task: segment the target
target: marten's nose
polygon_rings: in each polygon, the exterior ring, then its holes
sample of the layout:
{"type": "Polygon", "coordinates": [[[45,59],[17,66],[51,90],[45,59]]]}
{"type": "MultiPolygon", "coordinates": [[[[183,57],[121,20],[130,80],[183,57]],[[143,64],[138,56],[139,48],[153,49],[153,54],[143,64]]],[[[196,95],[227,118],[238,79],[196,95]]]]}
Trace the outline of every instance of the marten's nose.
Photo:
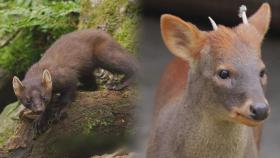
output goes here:
{"type": "Polygon", "coordinates": [[[34,106],[32,110],[32,111],[37,113],[41,113],[45,111],[45,109],[43,105],[36,105],[38,106],[34,106]]]}
{"type": "Polygon", "coordinates": [[[269,113],[269,106],[267,104],[263,103],[257,103],[255,104],[250,106],[251,116],[254,120],[259,121],[261,121],[267,118],[269,113]]]}

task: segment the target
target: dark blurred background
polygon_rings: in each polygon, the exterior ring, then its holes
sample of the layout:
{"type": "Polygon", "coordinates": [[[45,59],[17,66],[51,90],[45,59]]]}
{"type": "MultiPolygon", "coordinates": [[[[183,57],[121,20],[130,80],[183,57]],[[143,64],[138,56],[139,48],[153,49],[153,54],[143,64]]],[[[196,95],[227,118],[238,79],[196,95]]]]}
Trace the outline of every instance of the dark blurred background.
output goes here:
{"type": "Polygon", "coordinates": [[[262,52],[264,60],[267,66],[269,78],[269,83],[267,96],[272,108],[272,112],[269,118],[265,123],[265,127],[263,135],[261,154],[261,158],[280,158],[280,107],[278,104],[280,101],[280,84],[278,83],[280,80],[280,71],[279,73],[280,62],[280,0],[269,0],[265,1],[257,0],[213,0],[209,1],[195,0],[142,0],[143,17],[140,28],[139,40],[141,56],[140,58],[143,69],[143,73],[141,85],[141,90],[142,98],[140,102],[141,105],[138,112],[142,128],[139,136],[137,142],[140,142],[139,147],[145,147],[145,142],[148,134],[151,117],[154,94],[161,75],[163,72],[164,68],[171,58],[172,56],[164,45],[160,35],[159,22],[160,14],[167,13],[173,14],[193,23],[203,30],[210,30],[211,26],[207,17],[210,16],[215,20],[217,24],[222,24],[228,26],[234,26],[240,23],[241,20],[238,16],[239,7],[243,4],[247,6],[247,15],[250,16],[260,7],[263,2],[267,2],[271,5],[272,15],[271,28],[264,42],[262,52]]]}
{"type": "Polygon", "coordinates": [[[275,32],[280,33],[280,1],[278,0],[233,0],[235,1],[229,0],[213,0],[209,1],[201,0],[142,0],[142,4],[143,12],[145,16],[158,16],[164,13],[172,13],[181,17],[185,17],[185,19],[197,24],[197,23],[204,24],[205,20],[208,16],[212,16],[217,23],[225,24],[229,26],[233,26],[239,23],[241,19],[237,16],[238,14],[238,9],[242,3],[243,4],[246,5],[248,9],[247,14],[248,16],[255,12],[259,8],[262,3],[267,2],[270,4],[273,14],[271,24],[271,31],[275,32]]]}

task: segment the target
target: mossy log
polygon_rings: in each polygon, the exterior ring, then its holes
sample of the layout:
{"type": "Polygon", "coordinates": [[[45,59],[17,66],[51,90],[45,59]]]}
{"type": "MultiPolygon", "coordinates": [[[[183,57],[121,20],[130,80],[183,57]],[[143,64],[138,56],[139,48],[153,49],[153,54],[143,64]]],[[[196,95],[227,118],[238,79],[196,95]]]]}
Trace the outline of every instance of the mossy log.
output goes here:
{"type": "Polygon", "coordinates": [[[18,103],[14,103],[6,107],[0,117],[0,157],[5,157],[32,158],[60,158],[64,157],[71,158],[78,158],[89,157],[93,155],[99,155],[109,151],[120,145],[128,140],[129,136],[133,135],[133,115],[131,113],[135,106],[135,93],[133,90],[113,91],[102,90],[104,91],[84,92],[79,92],[75,100],[72,104],[65,108],[67,114],[66,118],[50,125],[47,131],[38,136],[34,137],[34,130],[32,127],[32,122],[19,120],[19,116],[20,112],[23,108],[18,103]]]}

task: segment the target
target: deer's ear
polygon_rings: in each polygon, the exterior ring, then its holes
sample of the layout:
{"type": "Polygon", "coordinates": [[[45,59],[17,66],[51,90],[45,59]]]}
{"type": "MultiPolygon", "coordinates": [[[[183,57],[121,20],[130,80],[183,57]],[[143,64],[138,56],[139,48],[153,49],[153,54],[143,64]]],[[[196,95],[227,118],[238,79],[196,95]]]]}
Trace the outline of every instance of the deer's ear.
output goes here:
{"type": "Polygon", "coordinates": [[[52,90],[52,80],[50,72],[48,70],[44,70],[43,72],[42,81],[43,86],[48,90],[52,90]]]}
{"type": "Polygon", "coordinates": [[[249,17],[248,22],[256,28],[259,33],[263,36],[264,36],[267,31],[268,30],[271,18],[271,11],[270,7],[268,3],[264,3],[253,15],[249,17]]]}
{"type": "Polygon", "coordinates": [[[170,51],[176,56],[186,61],[191,62],[196,58],[199,57],[200,51],[202,48],[205,42],[205,36],[197,27],[190,23],[186,22],[179,18],[168,14],[165,14],[161,16],[161,33],[166,46],[167,46],[170,51]]]}
{"type": "Polygon", "coordinates": [[[19,79],[18,77],[14,76],[13,79],[13,86],[14,92],[17,97],[21,96],[24,88],[22,83],[19,79]]]}

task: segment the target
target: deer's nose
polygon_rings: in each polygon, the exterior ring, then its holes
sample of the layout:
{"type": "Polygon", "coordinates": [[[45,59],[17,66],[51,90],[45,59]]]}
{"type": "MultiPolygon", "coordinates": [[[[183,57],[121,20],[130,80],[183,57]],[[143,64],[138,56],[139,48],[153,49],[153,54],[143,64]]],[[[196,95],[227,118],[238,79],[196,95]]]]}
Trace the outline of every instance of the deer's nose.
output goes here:
{"type": "Polygon", "coordinates": [[[250,106],[251,116],[254,120],[259,121],[261,121],[267,118],[269,113],[269,106],[267,104],[263,103],[257,103],[255,104],[250,106]]]}

